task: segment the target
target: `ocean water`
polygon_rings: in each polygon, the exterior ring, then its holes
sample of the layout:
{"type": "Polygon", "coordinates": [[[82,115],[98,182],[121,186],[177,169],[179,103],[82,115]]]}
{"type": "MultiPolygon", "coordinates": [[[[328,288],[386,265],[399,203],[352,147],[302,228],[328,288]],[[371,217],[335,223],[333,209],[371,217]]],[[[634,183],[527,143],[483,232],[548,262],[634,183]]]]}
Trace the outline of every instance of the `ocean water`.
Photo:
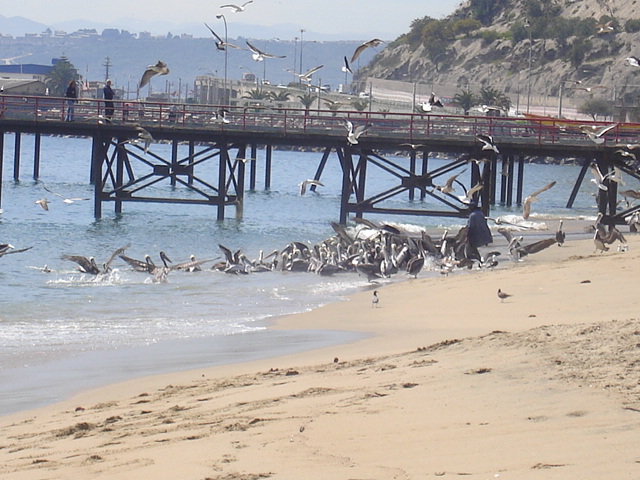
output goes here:
{"type": "MultiPolygon", "coordinates": [[[[227,220],[217,222],[215,207],[133,203],[124,203],[122,216],[115,216],[112,204],[103,204],[103,219],[94,220],[92,200],[68,203],[44,190],[43,185],[66,196],[92,199],[93,193],[89,180],[90,139],[42,137],[40,183],[32,179],[33,136],[23,135],[20,182],[13,182],[13,134],[5,135],[0,243],[10,243],[17,248],[34,247],[29,251],[0,258],[0,415],[56,401],[82,389],[137,376],[275,356],[284,353],[354,340],[353,334],[322,331],[322,324],[313,332],[275,332],[267,329],[270,321],[277,316],[305,311],[330,302],[342,301],[347,294],[372,287],[356,273],[323,278],[309,273],[270,272],[237,277],[205,269],[198,273],[172,272],[167,283],[152,283],[147,275],[132,271],[118,259],[111,274],[99,279],[78,272],[74,263],[61,259],[62,254],[94,256],[100,265],[117,248],[130,244],[126,255],[141,259],[149,253],[158,264],[161,249],[175,262],[186,261],[192,253],[200,259],[222,259],[219,243],[233,250],[241,249],[251,260],[295,241],[312,244],[335,234],[329,224],[339,218],[341,175],[336,156],[332,156],[322,178],[324,186],[301,197],[298,184],[314,175],[322,153],[273,151],[272,188],[264,190],[264,151],[258,151],[258,183],[255,191],[246,191],[243,219],[235,219],[233,207],[227,210],[227,220]],[[44,197],[50,201],[50,211],[45,211],[33,202],[44,197]]],[[[558,219],[595,215],[594,186],[586,180],[572,210],[564,208],[580,168],[573,166],[525,165],[525,195],[556,179],[557,186],[541,195],[533,207],[533,219],[555,228],[558,219]]],[[[460,219],[376,216],[372,220],[397,222],[416,231],[441,232],[443,228],[457,228],[465,222],[460,219]]],[[[368,192],[379,191],[391,185],[388,175],[370,170],[368,192]]],[[[497,208],[492,211],[492,217],[520,214],[520,207],[497,208]]],[[[158,144],[152,149],[169,159],[171,146],[158,144]]],[[[407,206],[411,203],[407,196],[392,199],[390,206],[407,206]]],[[[173,187],[161,184],[155,188],[169,195],[173,187]]],[[[430,159],[430,169],[438,165],[439,159],[430,159]]],[[[391,282],[407,278],[399,274],[391,282]]]]}

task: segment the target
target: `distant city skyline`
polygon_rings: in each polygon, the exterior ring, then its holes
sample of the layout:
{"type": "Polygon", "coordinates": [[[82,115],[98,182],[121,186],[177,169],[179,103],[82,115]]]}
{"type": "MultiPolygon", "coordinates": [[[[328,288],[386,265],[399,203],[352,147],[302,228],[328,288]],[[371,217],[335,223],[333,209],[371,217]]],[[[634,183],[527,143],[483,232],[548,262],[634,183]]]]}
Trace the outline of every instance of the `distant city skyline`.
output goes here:
{"type": "MultiPolygon", "coordinates": [[[[441,18],[452,13],[462,2],[458,0],[433,0],[426,2],[415,0],[396,0],[392,2],[380,0],[326,0],[315,2],[303,2],[299,0],[254,0],[241,12],[234,12],[229,8],[219,8],[225,4],[242,5],[246,0],[233,1],[185,0],[178,2],[174,0],[111,0],[104,2],[85,0],[48,1],[44,0],[23,0],[4,4],[1,14],[8,18],[18,16],[47,25],[61,24],[82,20],[112,28],[129,28],[133,25],[139,26],[140,31],[149,31],[154,34],[162,34],[182,24],[220,21],[215,16],[223,13],[228,23],[230,37],[235,37],[244,33],[232,30],[233,24],[257,27],[274,27],[274,32],[302,30],[347,39],[374,36],[392,39],[408,31],[413,20],[426,16],[441,18]]],[[[186,32],[172,31],[177,34],[186,32]]]]}

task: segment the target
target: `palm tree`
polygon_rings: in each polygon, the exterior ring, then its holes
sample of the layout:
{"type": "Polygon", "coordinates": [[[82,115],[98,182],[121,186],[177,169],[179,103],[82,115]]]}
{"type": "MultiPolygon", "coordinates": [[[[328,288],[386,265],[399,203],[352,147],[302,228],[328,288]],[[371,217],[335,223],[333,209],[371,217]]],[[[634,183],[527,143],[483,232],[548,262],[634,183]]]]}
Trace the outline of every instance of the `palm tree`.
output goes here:
{"type": "Polygon", "coordinates": [[[272,101],[279,102],[286,102],[290,100],[291,98],[291,93],[284,91],[274,92],[276,91],[270,91],[269,93],[268,91],[268,96],[272,101]]]}
{"type": "Polygon", "coordinates": [[[308,115],[312,104],[317,98],[317,96],[309,93],[307,93],[303,95],[298,95],[298,98],[303,105],[305,109],[305,115],[308,115]]]}
{"type": "Polygon", "coordinates": [[[351,104],[355,110],[360,111],[365,111],[369,106],[369,100],[365,98],[358,98],[352,100],[351,104]]]}
{"type": "Polygon", "coordinates": [[[464,111],[464,115],[469,115],[469,112],[476,103],[477,102],[475,94],[471,90],[467,89],[455,94],[452,103],[460,108],[464,111]]]}
{"type": "Polygon", "coordinates": [[[242,98],[248,99],[259,100],[264,100],[270,98],[268,92],[258,87],[256,88],[251,90],[245,93],[242,98]]]}
{"type": "Polygon", "coordinates": [[[509,97],[502,92],[492,87],[483,87],[479,93],[479,102],[484,105],[495,106],[506,112],[508,112],[511,106],[511,101],[509,97]]]}
{"type": "Polygon", "coordinates": [[[79,80],[79,76],[76,69],[73,64],[70,63],[67,57],[62,56],[46,76],[45,82],[52,96],[56,96],[60,97],[64,96],[67,86],[71,80],[79,80]]]}
{"type": "Polygon", "coordinates": [[[324,104],[326,108],[332,112],[332,116],[337,116],[338,111],[342,105],[343,104],[329,99],[325,99],[324,104]]]}

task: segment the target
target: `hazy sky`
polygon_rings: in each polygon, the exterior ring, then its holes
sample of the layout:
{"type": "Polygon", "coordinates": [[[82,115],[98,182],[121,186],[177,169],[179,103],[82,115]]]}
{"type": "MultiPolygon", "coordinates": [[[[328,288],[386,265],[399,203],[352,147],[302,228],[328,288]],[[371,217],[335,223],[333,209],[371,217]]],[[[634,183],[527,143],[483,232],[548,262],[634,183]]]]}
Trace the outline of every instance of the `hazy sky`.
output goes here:
{"type": "Polygon", "coordinates": [[[450,14],[461,4],[461,0],[311,0],[255,0],[247,6],[244,12],[234,13],[229,9],[219,6],[230,3],[242,6],[243,0],[120,0],[16,0],[4,2],[1,13],[6,17],[21,16],[45,24],[80,19],[108,23],[113,22],[116,29],[118,19],[123,18],[181,23],[190,22],[215,21],[215,14],[224,13],[227,21],[269,26],[279,24],[292,24],[307,30],[322,33],[339,33],[379,31],[396,36],[407,31],[412,20],[426,16],[437,18],[450,14]]]}

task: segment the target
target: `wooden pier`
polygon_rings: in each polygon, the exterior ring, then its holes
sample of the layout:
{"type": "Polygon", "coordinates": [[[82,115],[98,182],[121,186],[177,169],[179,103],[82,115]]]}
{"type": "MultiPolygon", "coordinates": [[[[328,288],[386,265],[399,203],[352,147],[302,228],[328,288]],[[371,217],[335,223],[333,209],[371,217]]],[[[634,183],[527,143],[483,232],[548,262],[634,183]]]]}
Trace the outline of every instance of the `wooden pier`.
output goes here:
{"type": "MultiPolygon", "coordinates": [[[[480,182],[484,187],[474,196],[487,214],[496,202],[508,206],[522,203],[526,159],[536,157],[579,160],[582,166],[573,188],[567,195],[567,207],[571,208],[588,169],[595,163],[604,175],[616,168],[638,179],[638,162],[619,145],[637,142],[640,124],[617,124],[596,143],[583,132],[583,125],[602,126],[603,122],[576,122],[565,120],[388,113],[288,109],[280,108],[231,108],[223,115],[221,106],[140,102],[116,102],[116,111],[111,119],[106,119],[104,100],[82,100],[75,105],[75,122],[65,122],[65,98],[0,96],[0,203],[2,199],[2,180],[5,134],[14,135],[13,181],[20,180],[21,134],[34,134],[33,177],[39,179],[41,135],[59,135],[89,137],[92,141],[89,178],[94,187],[94,216],[100,219],[104,202],[113,202],[115,213],[121,213],[125,202],[153,202],[210,205],[216,208],[217,220],[224,220],[228,206],[241,215],[245,189],[256,189],[258,162],[263,166],[265,190],[271,187],[271,166],[278,148],[301,148],[318,150],[319,160],[315,178],[320,180],[325,169],[339,167],[342,173],[340,223],[346,223],[350,214],[360,217],[368,213],[420,216],[463,217],[468,216],[468,205],[450,193],[444,193],[434,187],[443,184],[453,171],[466,164],[470,166],[467,180],[458,179],[455,186],[464,192],[480,182]],[[384,191],[370,192],[367,184],[368,174],[374,168],[393,178],[394,186],[384,191]],[[424,208],[416,201],[406,208],[388,207],[386,201],[399,195],[407,195],[410,200],[430,198],[439,208],[424,208]],[[347,140],[346,119],[354,125],[370,125],[369,130],[353,145],[347,140]],[[177,188],[172,196],[154,196],[152,187],[165,183],[177,188]],[[485,150],[477,135],[491,135],[500,152],[485,150]],[[166,159],[156,152],[157,142],[171,143],[171,155],[166,159]],[[428,158],[435,156],[449,158],[445,165],[431,169],[428,158]],[[394,159],[399,151],[409,156],[409,166],[394,159]],[[266,151],[264,160],[246,161],[255,158],[260,145],[266,151]],[[188,154],[178,156],[180,143],[188,145],[188,154]]],[[[624,224],[627,216],[640,209],[633,207],[621,212],[617,211],[617,182],[607,180],[608,190],[599,190],[597,203],[605,225],[624,224]]]]}

